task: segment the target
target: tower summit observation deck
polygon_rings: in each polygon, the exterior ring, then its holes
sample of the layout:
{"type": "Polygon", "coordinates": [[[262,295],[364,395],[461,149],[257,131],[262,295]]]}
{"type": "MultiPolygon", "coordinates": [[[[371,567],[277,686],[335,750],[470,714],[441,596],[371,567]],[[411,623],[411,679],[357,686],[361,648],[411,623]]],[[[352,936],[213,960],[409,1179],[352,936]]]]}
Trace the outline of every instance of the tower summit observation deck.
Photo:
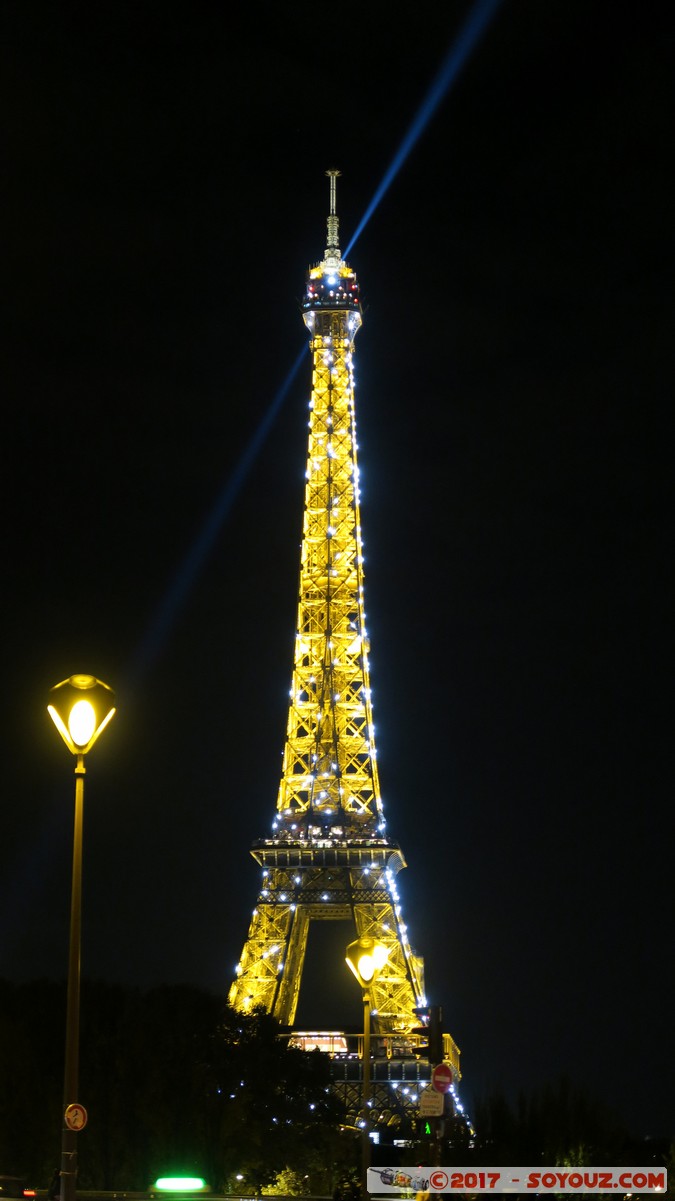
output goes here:
{"type": "MultiPolygon", "coordinates": [[[[246,1010],[260,1004],[290,1028],[295,1017],[311,920],[351,920],[357,937],[372,936],[388,948],[387,963],[372,987],[373,1030],[383,1035],[404,1035],[420,1024],[415,1009],[425,1006],[423,963],[410,946],[396,887],[396,875],[406,865],[400,847],[386,832],[377,765],[369,674],[369,650],[364,611],[364,584],[354,392],[354,339],[363,321],[356,274],[341,257],[336,202],[337,171],[331,170],[326,250],[323,259],[309,270],[301,312],[309,333],[313,367],[296,634],[283,765],[271,836],[254,842],[251,853],[262,869],[261,886],[229,999],[235,1007],[246,1010]]],[[[458,1052],[448,1035],[452,1059],[458,1067],[458,1052]]]]}

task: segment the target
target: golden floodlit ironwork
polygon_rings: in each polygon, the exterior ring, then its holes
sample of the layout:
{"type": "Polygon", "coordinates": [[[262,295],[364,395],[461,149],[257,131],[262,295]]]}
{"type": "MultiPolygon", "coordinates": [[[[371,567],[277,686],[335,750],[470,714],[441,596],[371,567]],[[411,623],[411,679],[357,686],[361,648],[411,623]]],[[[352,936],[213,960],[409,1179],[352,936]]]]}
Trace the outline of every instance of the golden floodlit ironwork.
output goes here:
{"type": "MultiPolygon", "coordinates": [[[[386,949],[385,963],[370,987],[374,1032],[387,1036],[404,1035],[420,1023],[414,1010],[425,1005],[423,961],[411,948],[396,889],[396,874],[406,866],[400,846],[387,835],[378,775],[369,673],[369,649],[364,610],[364,578],[354,397],[354,340],[363,320],[357,278],[340,254],[335,171],[329,171],[330,195],[326,250],[322,261],[309,270],[302,309],[309,335],[313,367],[296,634],[285,747],[272,836],[255,842],[251,852],[263,870],[260,889],[229,1000],[243,1011],[261,1004],[285,1026],[293,1026],[311,920],[351,919],[357,938],[371,938],[386,949]]],[[[458,1050],[447,1035],[448,1060],[458,1069],[458,1050]]]]}

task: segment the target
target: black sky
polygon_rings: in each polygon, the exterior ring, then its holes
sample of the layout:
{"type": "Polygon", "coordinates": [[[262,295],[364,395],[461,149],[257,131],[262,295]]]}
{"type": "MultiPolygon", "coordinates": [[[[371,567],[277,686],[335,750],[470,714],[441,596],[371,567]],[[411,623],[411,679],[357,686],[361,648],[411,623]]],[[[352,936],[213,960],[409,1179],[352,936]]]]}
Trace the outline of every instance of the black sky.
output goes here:
{"type": "MultiPolygon", "coordinates": [[[[357,405],[375,720],[385,813],[409,863],[399,882],[413,946],[425,956],[427,989],[462,1049],[466,1100],[495,1088],[537,1088],[565,1072],[623,1115],[638,1134],[673,1134],[672,899],[670,508],[672,90],[673,19],[664,6],[566,0],[505,0],[350,253],[367,307],[357,346],[357,405]]],[[[92,671],[118,690],[119,714],[87,767],[83,974],[142,986],[185,981],[225,994],[245,935],[259,877],[248,846],[271,828],[280,768],[294,629],[310,367],[307,355],[268,434],[255,444],[274,399],[306,342],[298,305],[307,266],[323,256],[328,166],[340,167],[338,202],[344,246],[366,209],[472,6],[422,0],[403,15],[375,0],[355,13],[311,5],[5,4],[0,65],[4,134],[2,507],[4,522],[0,977],[19,980],[66,975],[73,767],[45,715],[48,687],[75,671],[92,671]],[[225,511],[214,543],[193,577],[183,569],[218,503],[225,511]],[[177,581],[189,587],[166,630],[156,624],[177,581]]],[[[353,1013],[339,930],[312,949],[313,980],[335,967],[330,991],[353,1013]]],[[[308,978],[300,1006],[308,1021],[318,1013],[308,978]]]]}

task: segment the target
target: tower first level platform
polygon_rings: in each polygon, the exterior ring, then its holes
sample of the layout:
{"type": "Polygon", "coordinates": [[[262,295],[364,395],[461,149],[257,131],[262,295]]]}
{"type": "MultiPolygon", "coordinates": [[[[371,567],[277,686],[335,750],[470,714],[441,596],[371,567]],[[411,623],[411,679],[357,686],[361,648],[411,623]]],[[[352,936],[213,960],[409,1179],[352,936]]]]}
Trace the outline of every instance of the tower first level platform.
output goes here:
{"type": "Polygon", "coordinates": [[[377,1030],[403,1033],[419,1023],[414,1009],[423,1004],[422,962],[411,951],[396,902],[395,875],[404,863],[399,847],[385,839],[365,838],[359,841],[338,840],[332,835],[296,841],[279,838],[255,842],[252,853],[262,868],[262,883],[230,1000],[243,1008],[262,1003],[283,1025],[292,1026],[296,1011],[311,920],[350,920],[358,936],[374,937],[389,951],[386,966],[372,986],[372,1004],[377,1013],[377,1030]]]}

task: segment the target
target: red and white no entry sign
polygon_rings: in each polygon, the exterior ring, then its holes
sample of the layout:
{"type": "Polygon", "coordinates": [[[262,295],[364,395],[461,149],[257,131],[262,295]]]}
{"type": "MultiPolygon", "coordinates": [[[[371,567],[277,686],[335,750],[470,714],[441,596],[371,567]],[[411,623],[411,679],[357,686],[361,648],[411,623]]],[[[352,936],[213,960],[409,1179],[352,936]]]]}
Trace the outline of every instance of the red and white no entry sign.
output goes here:
{"type": "Polygon", "coordinates": [[[441,1093],[447,1093],[450,1089],[452,1085],[453,1079],[452,1069],[446,1064],[441,1064],[434,1067],[432,1073],[431,1082],[432,1088],[441,1093]]]}

